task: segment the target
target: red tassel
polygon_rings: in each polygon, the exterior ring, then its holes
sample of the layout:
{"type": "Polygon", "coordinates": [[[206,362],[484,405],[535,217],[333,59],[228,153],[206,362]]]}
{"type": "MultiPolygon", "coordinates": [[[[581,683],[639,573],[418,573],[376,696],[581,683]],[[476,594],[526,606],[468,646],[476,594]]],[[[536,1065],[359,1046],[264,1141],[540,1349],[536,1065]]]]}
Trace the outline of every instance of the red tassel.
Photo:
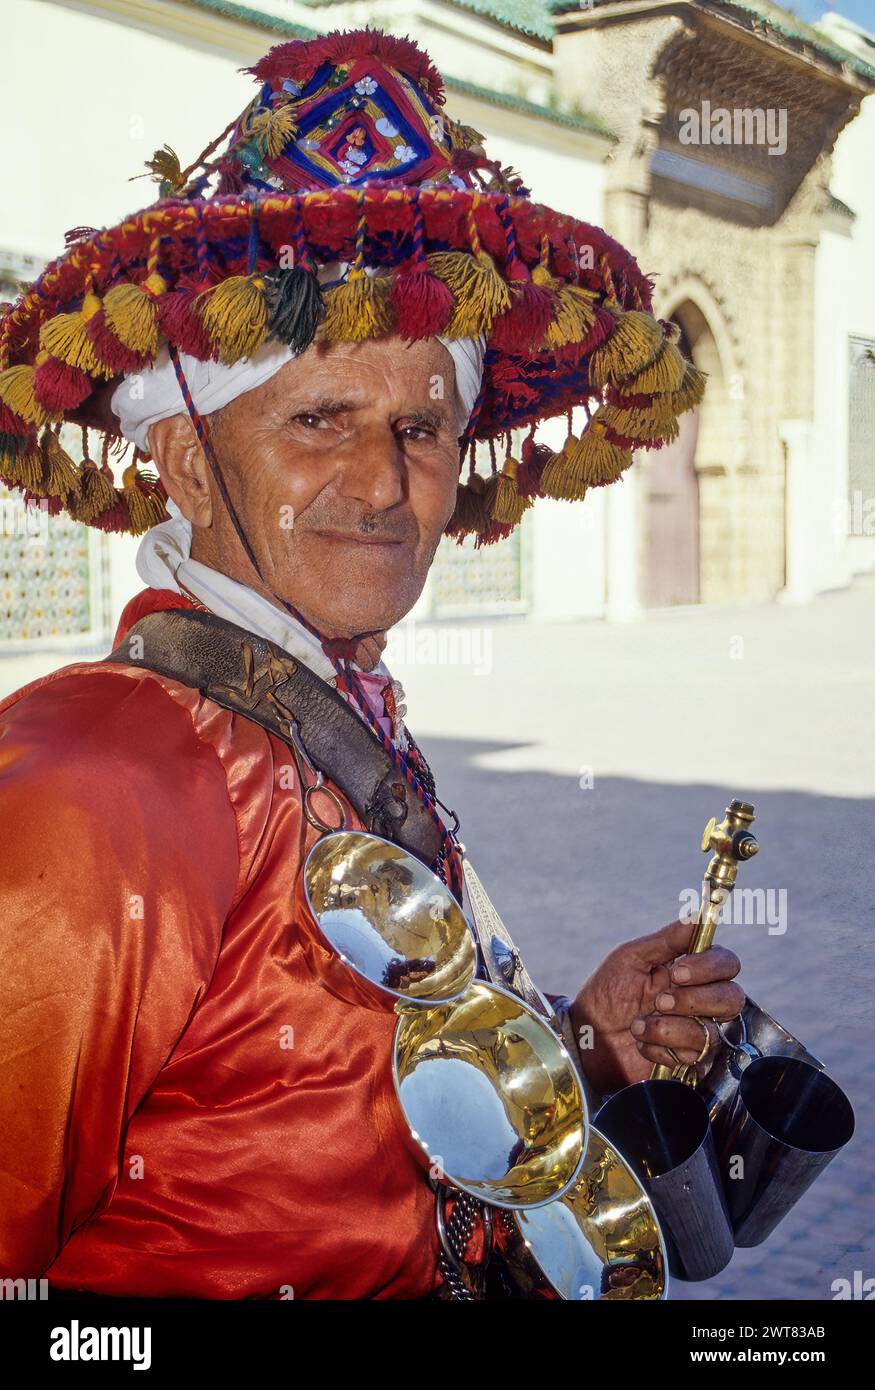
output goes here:
{"type": "Polygon", "coordinates": [[[509,311],[495,319],[490,337],[490,346],[511,354],[535,354],[542,345],[549,324],[552,318],[552,302],[548,291],[531,282],[518,282],[513,289],[514,304],[509,311]]]}
{"type": "Polygon", "coordinates": [[[46,354],[39,354],[46,360],[37,360],[34,376],[34,394],[40,405],[51,414],[77,408],[92,393],[92,382],[88,375],[76,367],[70,366],[46,354]]]}
{"type": "Polygon", "coordinates": [[[609,427],[604,430],[604,438],[609,442],[630,453],[645,451],[657,451],[663,448],[667,442],[663,439],[643,440],[626,437],[609,427]]]}
{"type": "Polygon", "coordinates": [[[580,355],[588,355],[597,349],[610,337],[616,325],[616,320],[609,310],[605,309],[602,304],[594,304],[592,309],[596,319],[585,340],[580,346],[580,355]]]}
{"type": "Polygon", "coordinates": [[[116,375],[138,371],[150,364],[151,358],[133,351],[120,342],[108,325],[104,309],[101,307],[88,321],[86,331],[98,358],[116,375]]]}
{"type": "Polygon", "coordinates": [[[60,497],[46,497],[38,496],[25,489],[23,493],[23,499],[26,505],[31,503],[51,516],[56,516],[65,511],[65,499],[60,497]]]}
{"type": "Polygon", "coordinates": [[[500,523],[493,520],[489,524],[485,531],[476,534],[474,542],[475,550],[484,545],[492,544],[509,536],[515,530],[515,524],[507,523],[500,523]]]}
{"type": "Polygon", "coordinates": [[[131,519],[127,503],[121,495],[115,504],[93,520],[90,524],[100,530],[112,533],[126,533],[130,531],[131,525],[131,519]]]}
{"type": "Polygon", "coordinates": [[[219,353],[218,346],[211,341],[204,327],[199,313],[193,304],[199,293],[199,289],[182,288],[161,296],[158,301],[158,313],[161,333],[181,351],[194,357],[201,361],[218,360],[219,353]]]}
{"type": "Polygon", "coordinates": [[[407,272],[402,272],[395,278],[391,292],[391,297],[397,333],[404,341],[414,341],[439,335],[446,327],[454,306],[453,294],[449,287],[425,268],[417,268],[407,272]]]}
{"type": "Polygon", "coordinates": [[[28,435],[32,427],[0,399],[0,433],[18,436],[24,436],[28,435]]]}
{"type": "Polygon", "coordinates": [[[521,451],[521,461],[517,473],[517,489],[520,495],[526,497],[538,497],[543,495],[540,486],[540,478],[546,464],[552,456],[552,452],[547,446],[535,442],[533,436],[528,436],[523,443],[521,451]]]}
{"type": "Polygon", "coordinates": [[[442,104],[444,97],[443,80],[427,54],[411,39],[387,35],[374,28],[355,31],[334,31],[312,39],[291,41],[274,47],[252,67],[246,70],[262,82],[279,82],[288,76],[303,84],[326,62],[335,68],[342,64],[350,65],[358,58],[371,57],[403,73],[417,84],[425,87],[436,104],[442,104]]]}

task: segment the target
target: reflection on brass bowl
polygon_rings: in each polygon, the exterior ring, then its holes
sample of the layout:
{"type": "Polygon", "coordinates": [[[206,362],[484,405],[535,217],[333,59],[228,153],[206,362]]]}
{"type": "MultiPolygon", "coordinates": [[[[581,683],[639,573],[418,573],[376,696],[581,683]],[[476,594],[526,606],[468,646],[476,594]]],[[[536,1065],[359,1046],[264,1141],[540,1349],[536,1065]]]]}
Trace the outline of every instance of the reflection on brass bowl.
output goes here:
{"type": "Polygon", "coordinates": [[[364,831],[338,831],[320,838],[310,850],[303,869],[304,911],[298,914],[313,971],[344,997],[370,1006],[389,1007],[399,1001],[412,1003],[443,1002],[457,998],[467,989],[476,972],[476,947],[463,911],[444,883],[416,858],[394,843],[364,831]]]}
{"type": "Polygon", "coordinates": [[[587,1121],[585,1102],[573,1063],[560,1039],[528,1005],[506,990],[476,979],[462,999],[436,1007],[401,1010],[394,1045],[394,1079],[399,1100],[414,1136],[442,1177],[478,1198],[505,1208],[528,1207],[553,1200],[573,1183],[585,1152],[587,1121]]]}
{"type": "Polygon", "coordinates": [[[590,1126],[584,1165],[572,1189],[560,1200],[538,1209],[514,1213],[510,1240],[505,1256],[522,1287],[545,1285],[565,1300],[658,1301],[666,1296],[668,1281],[665,1242],[652,1206],[632,1170],[598,1130],[590,1126]]]}

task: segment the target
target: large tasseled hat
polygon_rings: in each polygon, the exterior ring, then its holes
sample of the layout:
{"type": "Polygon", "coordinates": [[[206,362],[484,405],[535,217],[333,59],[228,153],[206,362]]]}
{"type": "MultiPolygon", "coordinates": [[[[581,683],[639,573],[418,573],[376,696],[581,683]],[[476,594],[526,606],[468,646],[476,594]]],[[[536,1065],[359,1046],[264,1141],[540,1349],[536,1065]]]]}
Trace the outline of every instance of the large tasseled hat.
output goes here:
{"type": "Polygon", "coordinates": [[[487,159],[479,134],[445,115],[442,78],[415,43],[368,30],[279,45],[251,70],[260,86],[245,112],[186,170],[167,146],[148,166],[161,183],[159,201],[109,230],[79,229],[68,235],[69,247],[0,319],[0,480],[102,529],[141,532],[164,517],[164,493],[157,478],[129,463],[118,486],[109,463],[119,428],[105,406],[112,381],[152,365],[164,344],[198,359],[230,364],[255,354],[270,337],[301,353],[314,341],[355,341],[395,333],[404,338],[485,338],[483,384],[460,445],[470,469],[447,533],[487,543],[508,534],[537,495],[580,500],[588,489],[617,480],[638,448],[657,448],[677,434],[677,416],[700,400],[704,379],[678,350],[672,326],[652,318],[651,285],[630,253],[600,229],[532,202],[516,174],[487,159]],[[535,440],[537,423],[584,405],[590,419],[556,454],[535,440]],[[64,421],[100,427],[107,438],[98,463],[88,455],[75,465],[58,436],[64,421]],[[474,469],[477,442],[488,443],[492,469],[486,477],[474,469]],[[339,266],[330,288],[320,284],[319,267],[339,266]],[[528,432],[517,460],[510,445],[517,430],[528,432]]]}

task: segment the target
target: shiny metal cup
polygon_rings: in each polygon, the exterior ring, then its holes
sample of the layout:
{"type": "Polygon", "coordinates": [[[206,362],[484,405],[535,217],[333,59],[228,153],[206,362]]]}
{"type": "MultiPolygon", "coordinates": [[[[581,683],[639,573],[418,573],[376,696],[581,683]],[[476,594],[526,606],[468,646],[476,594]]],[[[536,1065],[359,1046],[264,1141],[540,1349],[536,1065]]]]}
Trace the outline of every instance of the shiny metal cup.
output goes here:
{"type": "Polygon", "coordinates": [[[565,1196],[547,1205],[516,1211],[510,1219],[511,1232],[503,1253],[518,1286],[528,1290],[547,1289],[566,1301],[658,1301],[666,1296],[668,1282],[665,1243],[652,1206],[640,1182],[623,1158],[595,1127],[590,1127],[585,1159],[579,1177],[565,1196]]]}
{"type": "Polygon", "coordinates": [[[588,1127],[586,1103],[576,1070],[562,1041],[532,1008],[512,992],[476,979],[460,999],[436,1006],[400,1008],[394,1043],[393,1072],[397,1096],[416,1144],[426,1154],[435,1176],[492,1205],[511,1209],[547,1203],[563,1195],[575,1181],[585,1154],[588,1127]]]}
{"type": "Polygon", "coordinates": [[[734,1245],[707,1108],[695,1089],[676,1080],[648,1080],[628,1086],[610,1098],[594,1118],[598,1129],[626,1160],[652,1202],[665,1239],[670,1272],[676,1277],[690,1281],[704,1280],[720,1272],[731,1260],[734,1245]]]}
{"type": "Polygon", "coordinates": [[[300,877],[298,927],[310,970],[334,993],[348,1002],[391,1011],[396,1003],[421,1004],[446,1002],[462,996],[476,975],[477,961],[475,941],[460,905],[444,883],[421,862],[398,845],[367,832],[339,830],[322,836],[311,848],[300,877]]]}
{"type": "Polygon", "coordinates": [[[854,1112],[842,1089],[823,1071],[796,1057],[767,1056],[753,1059],[741,1070],[737,1092],[720,1125],[720,1159],[730,1217],[737,1247],[753,1247],[765,1240],[827,1165],[850,1140],[854,1131],[854,1112]]]}

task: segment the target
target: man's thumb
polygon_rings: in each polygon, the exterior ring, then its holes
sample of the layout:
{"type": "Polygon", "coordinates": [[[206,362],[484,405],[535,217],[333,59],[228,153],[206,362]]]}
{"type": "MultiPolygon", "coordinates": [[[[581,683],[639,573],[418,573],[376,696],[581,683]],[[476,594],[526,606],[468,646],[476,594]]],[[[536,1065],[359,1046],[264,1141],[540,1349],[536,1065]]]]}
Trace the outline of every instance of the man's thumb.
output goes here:
{"type": "Polygon", "coordinates": [[[688,951],[695,929],[695,923],[677,920],[658,931],[630,942],[638,957],[649,966],[666,964],[688,951]]]}

